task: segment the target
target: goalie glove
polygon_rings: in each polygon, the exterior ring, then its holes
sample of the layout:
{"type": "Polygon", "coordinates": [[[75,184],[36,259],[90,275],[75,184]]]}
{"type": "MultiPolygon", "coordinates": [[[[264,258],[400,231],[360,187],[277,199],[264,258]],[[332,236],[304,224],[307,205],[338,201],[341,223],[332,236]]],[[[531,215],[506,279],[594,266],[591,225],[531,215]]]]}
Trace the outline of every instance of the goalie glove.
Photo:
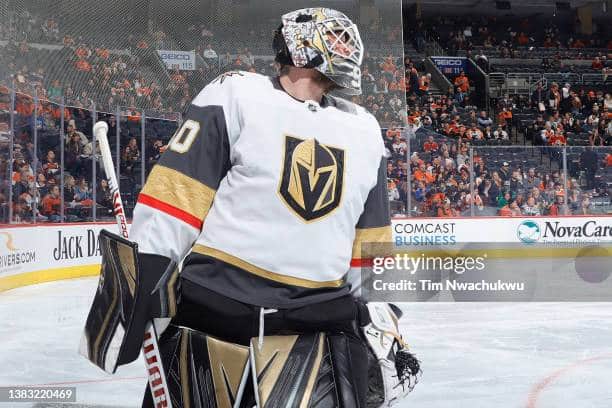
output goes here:
{"type": "Polygon", "coordinates": [[[102,256],[102,266],[98,287],[86,323],[79,348],[79,352],[93,363],[109,373],[114,373],[119,365],[130,363],[138,357],[143,342],[146,324],[151,318],[169,318],[174,315],[180,291],[179,287],[178,270],[175,263],[163,256],[150,254],[139,254],[136,244],[106,230],[102,230],[99,237],[102,256]]]}
{"type": "Polygon", "coordinates": [[[419,360],[411,353],[399,332],[399,326],[398,322],[401,312],[396,306],[390,304],[371,302],[366,305],[370,315],[371,323],[362,328],[363,332],[368,344],[370,353],[368,374],[369,378],[368,401],[368,407],[389,407],[404,399],[413,389],[418,382],[421,372],[419,360]]]}

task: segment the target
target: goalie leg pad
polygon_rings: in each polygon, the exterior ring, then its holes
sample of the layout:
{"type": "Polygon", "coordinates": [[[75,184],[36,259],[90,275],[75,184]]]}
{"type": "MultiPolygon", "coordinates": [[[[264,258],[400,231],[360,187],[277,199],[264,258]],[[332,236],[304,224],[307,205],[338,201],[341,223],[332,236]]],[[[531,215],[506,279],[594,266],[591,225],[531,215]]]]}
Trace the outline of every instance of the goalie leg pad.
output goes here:
{"type": "Polygon", "coordinates": [[[251,341],[251,354],[252,372],[256,374],[255,379],[257,406],[268,408],[298,408],[302,407],[313,408],[365,408],[365,389],[367,385],[367,349],[360,339],[341,333],[337,334],[313,333],[289,336],[265,336],[260,350],[257,337],[251,341]]]}
{"type": "MultiPolygon", "coordinates": [[[[249,366],[249,348],[217,339],[201,332],[186,328],[170,325],[160,340],[160,350],[173,408],[194,407],[232,408],[237,400],[239,401],[247,381],[249,366]]],[[[143,402],[143,408],[151,408],[155,407],[148,387],[143,402]]]]}
{"type": "Polygon", "coordinates": [[[177,276],[178,272],[168,258],[156,255],[139,255],[136,244],[118,235],[102,230],[99,237],[102,259],[102,265],[98,287],[86,323],[79,350],[90,361],[107,372],[114,373],[119,365],[134,361],[138,356],[142,345],[146,323],[153,317],[165,317],[162,312],[169,315],[174,312],[175,306],[168,303],[176,303],[178,281],[177,276]]]}

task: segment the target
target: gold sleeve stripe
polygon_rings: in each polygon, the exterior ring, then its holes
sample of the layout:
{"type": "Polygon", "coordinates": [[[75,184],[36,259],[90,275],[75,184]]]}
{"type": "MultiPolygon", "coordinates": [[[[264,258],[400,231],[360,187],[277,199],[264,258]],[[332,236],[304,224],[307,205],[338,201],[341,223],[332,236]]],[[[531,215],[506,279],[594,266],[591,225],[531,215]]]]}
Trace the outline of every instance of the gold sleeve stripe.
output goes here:
{"type": "Polygon", "coordinates": [[[392,232],[391,227],[389,224],[388,226],[372,228],[356,229],[352,252],[352,259],[359,259],[363,257],[362,250],[362,244],[367,243],[392,243],[392,232]]]}
{"type": "Polygon", "coordinates": [[[202,245],[197,244],[192,248],[192,252],[212,257],[220,260],[257,276],[285,284],[295,286],[310,288],[340,287],[344,283],[343,279],[331,281],[315,281],[283,275],[260,268],[245,261],[219,250],[202,245]]]}
{"type": "Polygon", "coordinates": [[[180,172],[161,165],[156,165],[153,168],[141,193],[167,204],[184,212],[200,220],[204,220],[210,209],[216,191],[202,183],[180,172]]]}

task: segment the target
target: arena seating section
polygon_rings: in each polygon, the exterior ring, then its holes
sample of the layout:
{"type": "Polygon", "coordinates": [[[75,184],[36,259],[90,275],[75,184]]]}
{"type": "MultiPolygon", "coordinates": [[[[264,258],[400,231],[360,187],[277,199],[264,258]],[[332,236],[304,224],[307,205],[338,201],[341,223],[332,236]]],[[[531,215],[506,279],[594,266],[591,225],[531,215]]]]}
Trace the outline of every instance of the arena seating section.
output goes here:
{"type": "MultiPolygon", "coordinates": [[[[368,92],[352,99],[374,113],[383,127],[382,136],[388,151],[388,187],[393,215],[428,216],[558,215],[608,213],[611,209],[609,191],[612,181],[610,58],[611,43],[601,38],[564,36],[557,27],[549,27],[536,36],[538,23],[501,21],[434,18],[422,22],[423,29],[434,36],[450,55],[485,55],[490,62],[489,72],[507,80],[511,74],[526,74],[542,85],[546,111],[540,112],[531,92],[521,94],[501,86],[489,112],[482,112],[456,91],[434,92],[420,88],[426,56],[407,44],[406,60],[373,53],[364,60],[364,87],[368,92]],[[576,103],[553,107],[547,105],[555,84],[559,90],[569,81],[576,103]],[[548,122],[560,140],[558,145],[540,137],[548,122]],[[567,64],[564,60],[577,60],[583,63],[567,64]],[[472,37],[463,35],[469,27],[472,37]]],[[[122,48],[106,48],[110,38],[93,35],[86,37],[62,30],[61,18],[38,16],[32,11],[11,16],[13,24],[0,27],[0,58],[11,63],[0,65],[0,217],[2,222],[38,222],[99,220],[110,219],[108,191],[101,187],[102,173],[90,144],[93,120],[111,120],[111,147],[119,164],[121,188],[127,208],[132,210],[143,180],[179,124],[180,113],[205,84],[228,69],[240,69],[272,75],[276,72],[270,53],[269,31],[255,24],[239,28],[245,33],[213,32],[197,24],[184,31],[162,24],[147,40],[116,32],[112,43],[122,48]],[[198,50],[198,69],[194,71],[166,71],[155,49],[175,46],[198,50]],[[50,212],[44,201],[53,185],[63,185],[64,210],[50,212]],[[70,124],[84,136],[80,145],[61,142],[62,129],[67,135],[70,124]],[[11,93],[15,92],[14,143],[10,152],[11,93]],[[249,38],[249,44],[229,47],[217,38],[249,38]],[[214,60],[201,58],[206,43],[211,45],[219,57],[214,60]],[[64,149],[64,171],[58,166],[64,149]],[[61,100],[66,106],[61,122],[61,100]],[[11,207],[14,219],[8,220],[11,207]]],[[[384,29],[363,39],[374,49],[383,49],[386,41],[401,41],[401,33],[384,29]]]]}

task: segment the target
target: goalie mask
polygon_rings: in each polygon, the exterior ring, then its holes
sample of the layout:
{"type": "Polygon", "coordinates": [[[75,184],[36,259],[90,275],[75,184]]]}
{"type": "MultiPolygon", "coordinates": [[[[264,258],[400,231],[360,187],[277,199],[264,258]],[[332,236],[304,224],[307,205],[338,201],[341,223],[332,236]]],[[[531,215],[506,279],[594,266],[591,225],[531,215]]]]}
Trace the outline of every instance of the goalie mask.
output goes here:
{"type": "Polygon", "coordinates": [[[277,62],[282,64],[305,68],[314,68],[337,85],[346,95],[361,95],[361,72],[360,67],[363,57],[363,45],[356,25],[343,13],[327,8],[304,8],[282,15],[282,26],[276,31],[273,44],[277,62]]]}

